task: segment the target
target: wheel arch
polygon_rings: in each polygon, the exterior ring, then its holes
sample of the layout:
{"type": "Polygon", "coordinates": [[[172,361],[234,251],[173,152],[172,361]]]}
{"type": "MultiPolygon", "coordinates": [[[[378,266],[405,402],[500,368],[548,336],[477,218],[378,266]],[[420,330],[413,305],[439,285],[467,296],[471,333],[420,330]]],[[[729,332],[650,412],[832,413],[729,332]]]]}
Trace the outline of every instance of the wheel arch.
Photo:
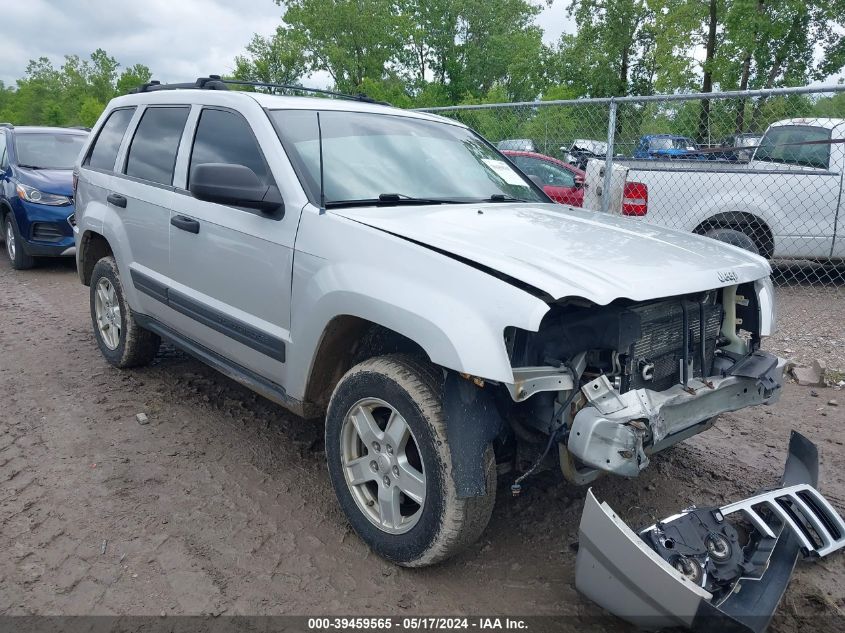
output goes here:
{"type": "Polygon", "coordinates": [[[724,211],[711,216],[698,224],[692,232],[702,235],[713,229],[724,228],[735,230],[743,233],[753,240],[761,255],[769,259],[773,256],[774,248],[774,235],[772,229],[766,221],[757,215],[744,211],[724,211]]]}
{"type": "Polygon", "coordinates": [[[355,365],[371,358],[387,354],[402,353],[411,355],[430,362],[430,357],[423,347],[406,336],[390,328],[365,318],[346,314],[337,316],[330,320],[324,329],[315,352],[306,383],[304,400],[309,406],[309,410],[322,414],[326,410],[333,390],[345,373],[355,365]]]}
{"type": "Polygon", "coordinates": [[[81,281],[84,285],[89,286],[94,267],[98,261],[104,257],[115,254],[111,245],[105,236],[93,230],[86,230],[79,239],[79,249],[77,258],[78,266],[78,273],[81,281]]]}

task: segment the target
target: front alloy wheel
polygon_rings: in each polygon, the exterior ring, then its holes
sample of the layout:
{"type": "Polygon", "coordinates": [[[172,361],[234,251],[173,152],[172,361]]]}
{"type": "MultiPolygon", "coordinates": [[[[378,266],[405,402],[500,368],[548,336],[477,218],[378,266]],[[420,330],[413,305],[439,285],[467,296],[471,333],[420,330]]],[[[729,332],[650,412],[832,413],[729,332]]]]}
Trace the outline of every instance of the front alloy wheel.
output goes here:
{"type": "Polygon", "coordinates": [[[353,529],[376,553],[400,565],[417,567],[433,564],[451,556],[475,541],[488,523],[495,500],[496,471],[492,444],[484,449],[485,494],[459,499],[453,473],[453,457],[463,458],[465,451],[451,449],[441,402],[444,374],[442,369],[413,356],[391,355],[366,360],[352,368],[341,378],[330,399],[326,420],[326,454],[331,481],[339,502],[353,529]]]}
{"type": "Polygon", "coordinates": [[[3,225],[3,235],[5,243],[6,251],[13,268],[17,270],[24,270],[32,268],[35,264],[35,258],[29,255],[25,252],[13,213],[10,211],[6,213],[5,218],[0,217],[3,225]]]}
{"type": "Polygon", "coordinates": [[[14,231],[10,219],[5,224],[6,231],[5,232],[5,238],[7,253],[11,261],[15,260],[16,251],[15,238],[14,231]]]}
{"type": "Polygon", "coordinates": [[[355,403],[345,417],[341,434],[341,450],[346,483],[360,511],[378,528],[390,534],[402,534],[415,526],[423,510],[426,493],[426,479],[416,440],[407,423],[400,413],[385,401],[375,398],[368,398],[355,403]]]}

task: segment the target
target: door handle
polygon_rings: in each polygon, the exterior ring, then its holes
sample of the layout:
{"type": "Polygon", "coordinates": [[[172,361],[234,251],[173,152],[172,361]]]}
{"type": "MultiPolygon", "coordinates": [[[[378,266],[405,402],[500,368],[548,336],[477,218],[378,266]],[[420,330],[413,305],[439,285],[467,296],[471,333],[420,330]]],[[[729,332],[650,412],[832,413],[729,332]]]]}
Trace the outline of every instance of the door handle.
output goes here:
{"type": "Polygon", "coordinates": [[[127,200],[124,196],[117,194],[108,194],[107,199],[108,203],[121,208],[126,208],[127,204],[127,200]]]}
{"type": "Polygon", "coordinates": [[[171,217],[170,224],[177,228],[194,234],[198,234],[200,229],[200,224],[197,220],[181,215],[171,217]]]}

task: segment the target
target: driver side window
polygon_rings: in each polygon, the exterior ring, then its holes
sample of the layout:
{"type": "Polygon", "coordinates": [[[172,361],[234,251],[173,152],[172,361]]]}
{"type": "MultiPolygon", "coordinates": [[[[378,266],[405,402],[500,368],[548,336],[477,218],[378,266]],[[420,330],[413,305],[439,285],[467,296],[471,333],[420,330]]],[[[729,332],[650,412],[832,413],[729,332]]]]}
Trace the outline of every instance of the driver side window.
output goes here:
{"type": "Polygon", "coordinates": [[[8,167],[8,159],[7,150],[6,137],[5,133],[0,133],[0,170],[5,172],[8,167]]]}
{"type": "Polygon", "coordinates": [[[255,173],[263,184],[270,186],[275,184],[273,178],[255,137],[247,121],[239,114],[225,110],[207,108],[202,111],[198,122],[192,150],[188,175],[189,185],[194,169],[199,165],[213,163],[223,163],[247,166],[255,173]]]}

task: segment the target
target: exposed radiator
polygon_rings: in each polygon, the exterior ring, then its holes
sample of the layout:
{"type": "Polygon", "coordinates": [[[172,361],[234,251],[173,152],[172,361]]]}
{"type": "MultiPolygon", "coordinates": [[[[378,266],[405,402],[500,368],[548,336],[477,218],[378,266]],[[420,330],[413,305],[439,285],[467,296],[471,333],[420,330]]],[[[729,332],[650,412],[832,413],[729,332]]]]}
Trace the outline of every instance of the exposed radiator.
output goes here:
{"type": "Polygon", "coordinates": [[[722,322],[722,309],[720,305],[704,305],[704,369],[702,373],[701,348],[700,303],[690,301],[670,300],[631,308],[641,319],[642,336],[633,346],[626,365],[628,389],[646,388],[657,391],[662,391],[681,381],[682,377],[680,368],[683,355],[684,327],[683,304],[687,309],[687,328],[690,347],[688,357],[692,363],[690,377],[705,377],[711,375],[716,341],[722,322]]]}

